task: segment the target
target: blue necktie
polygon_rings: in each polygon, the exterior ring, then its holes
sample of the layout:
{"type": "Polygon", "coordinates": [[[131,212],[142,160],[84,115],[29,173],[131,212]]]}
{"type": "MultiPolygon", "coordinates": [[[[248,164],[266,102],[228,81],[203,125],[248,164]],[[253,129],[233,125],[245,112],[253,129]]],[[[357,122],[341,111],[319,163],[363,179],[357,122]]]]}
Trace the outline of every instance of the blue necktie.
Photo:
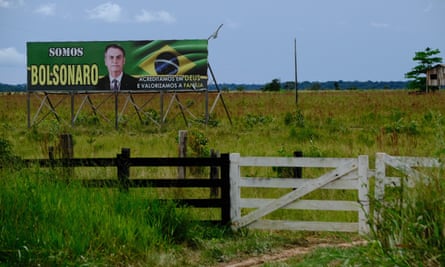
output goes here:
{"type": "Polygon", "coordinates": [[[115,79],[113,79],[112,84],[113,82],[113,86],[112,90],[114,91],[118,91],[118,81],[115,79]]]}

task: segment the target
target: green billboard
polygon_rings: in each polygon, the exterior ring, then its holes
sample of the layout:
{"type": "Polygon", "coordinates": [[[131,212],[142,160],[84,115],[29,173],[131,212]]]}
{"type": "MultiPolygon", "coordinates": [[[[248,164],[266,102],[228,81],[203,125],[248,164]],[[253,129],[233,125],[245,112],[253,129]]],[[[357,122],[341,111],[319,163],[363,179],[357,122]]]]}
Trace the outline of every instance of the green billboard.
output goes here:
{"type": "Polygon", "coordinates": [[[164,91],[198,90],[207,89],[208,49],[207,51],[208,42],[205,38],[194,40],[108,41],[62,42],[27,42],[27,87],[29,91],[104,91],[108,90],[129,91],[164,91]]]}

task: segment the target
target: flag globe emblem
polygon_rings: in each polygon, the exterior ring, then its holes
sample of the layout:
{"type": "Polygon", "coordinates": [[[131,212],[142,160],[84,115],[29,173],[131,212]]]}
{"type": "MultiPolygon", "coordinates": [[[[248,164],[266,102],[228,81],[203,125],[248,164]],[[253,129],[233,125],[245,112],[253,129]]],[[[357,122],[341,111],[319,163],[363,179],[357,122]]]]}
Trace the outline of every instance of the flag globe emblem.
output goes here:
{"type": "Polygon", "coordinates": [[[155,60],[154,64],[155,70],[158,75],[174,75],[178,73],[179,69],[179,62],[178,57],[174,54],[170,52],[163,52],[158,55],[155,60]]]}

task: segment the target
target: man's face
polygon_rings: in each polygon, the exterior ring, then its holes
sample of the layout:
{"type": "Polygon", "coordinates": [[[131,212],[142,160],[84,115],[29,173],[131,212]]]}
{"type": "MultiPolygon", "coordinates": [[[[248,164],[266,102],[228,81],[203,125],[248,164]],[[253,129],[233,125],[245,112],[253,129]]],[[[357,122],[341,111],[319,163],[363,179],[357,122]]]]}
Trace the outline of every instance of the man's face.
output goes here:
{"type": "Polygon", "coordinates": [[[105,65],[107,66],[109,73],[113,75],[115,77],[119,75],[123,70],[123,67],[125,63],[125,58],[122,51],[119,49],[111,47],[112,48],[109,48],[105,54],[105,65]]]}

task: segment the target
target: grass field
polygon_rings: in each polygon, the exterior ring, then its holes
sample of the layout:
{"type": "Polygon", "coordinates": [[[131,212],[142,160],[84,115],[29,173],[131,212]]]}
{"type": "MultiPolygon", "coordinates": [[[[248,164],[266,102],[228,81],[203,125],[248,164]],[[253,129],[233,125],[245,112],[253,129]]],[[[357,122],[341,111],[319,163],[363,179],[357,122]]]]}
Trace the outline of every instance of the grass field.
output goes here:
{"type": "MultiPolygon", "coordinates": [[[[114,156],[123,147],[131,147],[133,156],[176,156],[178,130],[185,129],[198,134],[207,141],[206,146],[224,152],[237,152],[243,155],[291,155],[292,150],[301,150],[305,155],[324,156],[353,156],[361,154],[372,155],[379,151],[400,155],[432,156],[438,152],[437,142],[441,140],[435,128],[445,110],[445,93],[441,92],[433,94],[411,95],[404,91],[340,91],[299,92],[299,106],[296,106],[294,93],[228,93],[223,96],[234,125],[230,125],[220,100],[211,116],[211,123],[207,127],[198,122],[204,119],[204,97],[199,94],[178,95],[182,103],[192,103],[190,110],[196,119],[187,113],[188,128],[177,106],[172,106],[164,127],[160,128],[148,119],[144,120],[145,126],[140,123],[132,107],[128,107],[121,117],[119,130],[114,130],[114,101],[107,100],[98,111],[105,114],[110,121],[106,121],[101,115],[94,115],[86,104],[78,115],[75,127],[70,126],[70,99],[66,98],[56,109],[62,121],[58,123],[51,113],[41,122],[31,129],[27,129],[26,95],[2,95],[1,100],[1,109],[2,135],[10,137],[17,154],[26,157],[38,157],[47,156],[45,147],[55,143],[59,134],[66,132],[73,134],[75,142],[75,157],[102,156],[114,156]]],[[[158,95],[145,108],[155,119],[161,115],[158,95]]],[[[41,101],[32,96],[31,119],[36,115],[41,101]]],[[[144,95],[135,97],[140,105],[153,96],[144,95]]],[[[92,96],[94,103],[100,103],[100,96],[92,96]]],[[[83,97],[79,96],[76,100],[76,111],[83,97]]],[[[164,113],[170,99],[165,96],[164,113]]],[[[52,96],[52,102],[56,104],[59,100],[57,96],[52,96]]],[[[122,109],[125,99],[121,98],[119,102],[122,109]]],[[[40,115],[49,110],[44,106],[40,115]]],[[[213,103],[212,96],[209,103],[213,103]]]]}
{"type": "MultiPolygon", "coordinates": [[[[27,96],[23,94],[5,94],[0,96],[0,148],[3,155],[26,158],[48,158],[48,146],[58,146],[60,133],[70,133],[74,138],[74,157],[115,157],[123,147],[130,148],[133,157],[174,157],[178,155],[178,130],[189,131],[188,152],[190,156],[207,156],[211,148],[223,153],[239,153],[243,156],[292,156],[293,151],[302,151],[305,157],[354,157],[367,154],[372,162],[377,152],[384,152],[392,155],[442,157],[445,153],[445,118],[445,92],[417,95],[402,91],[375,90],[371,91],[302,91],[299,95],[299,105],[295,104],[294,92],[267,93],[263,92],[234,92],[222,94],[233,124],[231,124],[220,100],[217,105],[208,125],[203,125],[205,100],[202,94],[178,94],[181,103],[190,107],[184,119],[177,105],[173,105],[162,128],[146,117],[161,118],[159,95],[135,95],[135,101],[146,110],[140,121],[131,106],[122,113],[118,131],[114,126],[114,102],[109,100],[100,105],[99,114],[94,114],[88,105],[81,109],[74,127],[70,123],[70,97],[50,94],[52,103],[59,103],[56,109],[60,122],[52,113],[30,129],[27,124],[27,96]]],[[[163,208],[155,201],[148,206],[150,210],[159,211],[158,216],[151,216],[138,194],[131,194],[125,197],[113,191],[83,189],[74,183],[67,186],[40,179],[58,175],[44,170],[19,170],[12,168],[2,168],[2,180],[0,248],[0,263],[10,264],[77,265],[83,264],[102,265],[171,266],[207,266],[244,256],[276,250],[289,244],[300,244],[309,235],[350,240],[358,236],[311,233],[292,233],[245,231],[232,234],[229,230],[197,225],[189,222],[195,215],[186,210],[163,208]],[[165,226],[166,222],[174,220],[179,223],[165,226]]],[[[391,246],[383,236],[380,240],[365,249],[351,250],[349,262],[365,266],[380,264],[400,265],[419,262],[428,265],[424,255],[410,254],[411,248],[401,253],[390,250],[391,246]]],[[[432,243],[413,245],[412,251],[420,248],[440,255],[443,251],[444,224],[444,212],[443,183],[439,176],[437,187],[425,189],[439,192],[433,205],[428,204],[434,194],[420,201],[408,202],[415,206],[419,203],[429,205],[434,216],[428,219],[433,223],[432,243]]],[[[137,175],[170,176],[175,170],[140,170],[137,175]]],[[[392,233],[399,222],[408,218],[387,213],[393,225],[381,233],[392,233]]],[[[31,120],[37,114],[41,101],[34,94],[31,98],[31,120]]],[[[337,260],[339,251],[328,251],[327,263],[337,260]]],[[[94,176],[113,176],[106,170],[96,170],[94,176]]],[[[93,103],[103,103],[104,95],[91,96],[93,103]]],[[[76,112],[85,95],[79,95],[75,99],[76,112]]],[[[444,263],[443,256],[432,260],[429,264],[444,263]]],[[[299,266],[303,259],[288,262],[289,266],[299,266]]],[[[121,95],[119,110],[123,110],[126,98],[121,95]]],[[[411,212],[409,219],[427,215],[411,212]]],[[[164,106],[165,110],[172,96],[166,95],[164,106]]],[[[39,116],[49,111],[44,105],[39,116]]],[[[271,169],[263,171],[268,175],[275,175],[271,169]]],[[[146,196],[160,192],[145,192],[146,196]]],[[[261,192],[246,192],[250,194],[264,194],[261,192]]],[[[396,211],[401,207],[393,207],[390,211],[396,211]]],[[[210,95],[211,104],[216,95],[210,95]]]]}

